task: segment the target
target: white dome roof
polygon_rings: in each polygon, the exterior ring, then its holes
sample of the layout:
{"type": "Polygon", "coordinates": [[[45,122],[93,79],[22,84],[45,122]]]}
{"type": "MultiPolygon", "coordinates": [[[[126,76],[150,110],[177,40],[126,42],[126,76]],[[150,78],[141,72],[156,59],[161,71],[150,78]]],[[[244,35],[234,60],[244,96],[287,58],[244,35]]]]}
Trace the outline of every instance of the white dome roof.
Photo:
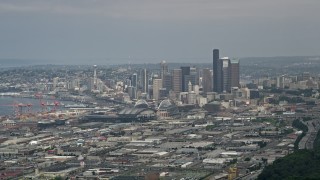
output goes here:
{"type": "Polygon", "coordinates": [[[134,107],[139,108],[148,108],[149,106],[147,102],[143,99],[141,99],[137,101],[134,107]]]}
{"type": "Polygon", "coordinates": [[[159,106],[158,109],[166,109],[176,106],[173,101],[169,99],[166,99],[162,101],[159,106]]]}

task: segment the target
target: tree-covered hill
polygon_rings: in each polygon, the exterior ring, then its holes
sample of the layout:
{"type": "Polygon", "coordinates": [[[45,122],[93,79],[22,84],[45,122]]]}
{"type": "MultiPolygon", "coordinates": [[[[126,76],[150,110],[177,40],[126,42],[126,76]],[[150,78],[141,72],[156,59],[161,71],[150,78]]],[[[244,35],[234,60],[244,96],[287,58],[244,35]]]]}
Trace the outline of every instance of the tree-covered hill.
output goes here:
{"type": "Polygon", "coordinates": [[[314,143],[314,150],[298,150],[293,153],[288,155],[283,158],[278,159],[271,165],[267,166],[259,176],[257,180],[280,180],[278,179],[285,180],[303,180],[316,179],[320,179],[320,134],[318,131],[317,137],[314,143]]]}

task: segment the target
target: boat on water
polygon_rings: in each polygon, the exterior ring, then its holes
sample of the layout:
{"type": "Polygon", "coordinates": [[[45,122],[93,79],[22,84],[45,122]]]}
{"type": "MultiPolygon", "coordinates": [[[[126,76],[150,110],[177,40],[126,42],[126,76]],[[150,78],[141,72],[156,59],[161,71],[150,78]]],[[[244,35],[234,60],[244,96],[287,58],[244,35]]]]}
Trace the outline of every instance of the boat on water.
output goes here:
{"type": "Polygon", "coordinates": [[[46,105],[47,106],[65,106],[64,103],[57,102],[53,102],[51,103],[47,102],[46,105]]]}
{"type": "Polygon", "coordinates": [[[89,105],[81,104],[67,104],[63,106],[66,108],[87,108],[88,106],[89,105]]]}

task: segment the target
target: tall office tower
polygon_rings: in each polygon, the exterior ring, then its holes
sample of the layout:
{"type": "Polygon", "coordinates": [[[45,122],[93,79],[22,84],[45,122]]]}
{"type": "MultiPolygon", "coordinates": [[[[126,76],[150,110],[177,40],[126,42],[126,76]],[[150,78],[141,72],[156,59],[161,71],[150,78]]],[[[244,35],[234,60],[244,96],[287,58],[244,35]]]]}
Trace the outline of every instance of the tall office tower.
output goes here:
{"type": "Polygon", "coordinates": [[[202,70],[202,85],[203,91],[206,95],[207,92],[212,92],[212,74],[209,68],[206,68],[202,70]]]}
{"type": "Polygon", "coordinates": [[[200,73],[199,72],[199,68],[193,67],[191,68],[190,69],[190,75],[194,75],[195,79],[195,83],[194,81],[193,85],[199,85],[199,77],[200,79],[199,75],[200,73]]]}
{"type": "Polygon", "coordinates": [[[162,87],[166,89],[164,90],[163,88],[163,91],[165,91],[169,92],[172,88],[172,79],[171,75],[168,70],[168,66],[166,62],[167,61],[161,61],[160,66],[161,64],[160,77],[162,80],[162,87]]]}
{"type": "Polygon", "coordinates": [[[230,70],[231,84],[230,82],[232,88],[233,87],[239,87],[240,81],[240,75],[239,66],[240,62],[239,64],[239,59],[232,59],[230,62],[230,70]]]}
{"type": "Polygon", "coordinates": [[[137,91],[139,91],[143,92],[143,88],[142,81],[143,77],[142,79],[143,74],[143,70],[145,69],[139,69],[139,71],[137,73],[137,91]]]}
{"type": "Polygon", "coordinates": [[[188,92],[191,93],[193,89],[192,87],[194,86],[192,85],[191,81],[189,81],[188,86],[188,92]]]}
{"type": "Polygon", "coordinates": [[[223,77],[222,75],[223,79],[222,78],[223,86],[223,91],[226,92],[230,92],[231,90],[231,78],[230,74],[231,76],[230,69],[231,71],[230,64],[230,59],[228,57],[224,57],[220,59],[223,61],[223,67],[222,71],[223,77]]]}
{"type": "Polygon", "coordinates": [[[217,91],[215,91],[219,93],[223,92],[223,59],[218,59],[217,64],[217,72],[218,70],[217,74],[218,78],[217,76],[217,81],[216,86],[217,84],[217,91]]]}
{"type": "Polygon", "coordinates": [[[172,72],[172,90],[176,93],[180,93],[182,90],[182,70],[180,69],[173,69],[172,72]]]}
{"type": "Polygon", "coordinates": [[[182,90],[183,92],[187,92],[188,90],[188,82],[186,82],[185,77],[188,75],[190,75],[190,67],[181,67],[182,79],[182,90]]]}
{"type": "Polygon", "coordinates": [[[153,99],[158,100],[160,99],[160,89],[162,89],[162,79],[153,79],[153,99]]]}
{"type": "Polygon", "coordinates": [[[162,60],[164,61],[161,61],[160,66],[161,64],[161,69],[160,76],[162,80],[164,76],[164,75],[168,73],[168,66],[166,62],[167,61],[162,60]]]}
{"type": "Polygon", "coordinates": [[[93,84],[95,85],[93,85],[95,90],[97,86],[97,65],[92,66],[94,67],[94,75],[93,82],[94,80],[93,84]]]}
{"type": "Polygon", "coordinates": [[[223,62],[219,57],[219,51],[218,49],[214,49],[213,52],[213,91],[216,92],[221,93],[223,90],[223,79],[222,74],[223,62]]]}
{"type": "Polygon", "coordinates": [[[137,88],[132,86],[129,86],[127,89],[129,95],[131,99],[136,99],[137,97],[137,88]]]}
{"type": "Polygon", "coordinates": [[[148,77],[148,72],[146,68],[144,69],[143,70],[141,74],[142,91],[145,93],[149,92],[148,91],[148,83],[149,85],[148,80],[149,82],[148,77]]]}
{"type": "Polygon", "coordinates": [[[172,78],[171,74],[167,73],[166,73],[164,74],[163,75],[163,79],[162,77],[163,84],[163,88],[165,88],[168,93],[171,89],[172,91],[172,78]]]}
{"type": "Polygon", "coordinates": [[[213,91],[218,92],[218,84],[221,82],[217,80],[219,79],[217,78],[221,78],[219,74],[218,76],[218,62],[220,57],[219,56],[219,49],[214,49],[213,52],[212,64],[213,66],[212,65],[213,75],[213,84],[212,82],[213,86],[213,91]]]}
{"type": "Polygon", "coordinates": [[[131,85],[136,88],[138,87],[138,77],[137,73],[134,73],[131,78],[131,85]]]}

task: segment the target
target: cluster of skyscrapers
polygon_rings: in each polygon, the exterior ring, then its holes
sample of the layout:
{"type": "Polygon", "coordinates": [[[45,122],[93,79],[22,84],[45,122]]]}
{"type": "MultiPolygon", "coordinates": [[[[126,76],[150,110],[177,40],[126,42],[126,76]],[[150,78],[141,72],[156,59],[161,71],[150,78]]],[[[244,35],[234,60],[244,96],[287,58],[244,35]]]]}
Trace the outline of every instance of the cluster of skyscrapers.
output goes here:
{"type": "Polygon", "coordinates": [[[235,59],[231,60],[227,57],[220,58],[218,49],[214,49],[213,52],[213,91],[219,93],[225,92],[229,92],[231,91],[231,87],[238,87],[240,78],[239,75],[239,60],[235,59]]]}
{"type": "Polygon", "coordinates": [[[160,71],[150,71],[146,69],[143,69],[138,72],[133,74],[130,79],[130,84],[128,91],[130,97],[135,99],[142,97],[158,100],[166,98],[173,98],[178,96],[185,92],[187,93],[206,94],[209,92],[223,93],[227,93],[231,91],[231,87],[239,87],[239,60],[230,60],[228,57],[220,58],[218,49],[213,49],[213,68],[199,68],[187,66],[182,66],[182,67],[169,70],[168,65],[164,60],[160,64],[160,71]]]}

